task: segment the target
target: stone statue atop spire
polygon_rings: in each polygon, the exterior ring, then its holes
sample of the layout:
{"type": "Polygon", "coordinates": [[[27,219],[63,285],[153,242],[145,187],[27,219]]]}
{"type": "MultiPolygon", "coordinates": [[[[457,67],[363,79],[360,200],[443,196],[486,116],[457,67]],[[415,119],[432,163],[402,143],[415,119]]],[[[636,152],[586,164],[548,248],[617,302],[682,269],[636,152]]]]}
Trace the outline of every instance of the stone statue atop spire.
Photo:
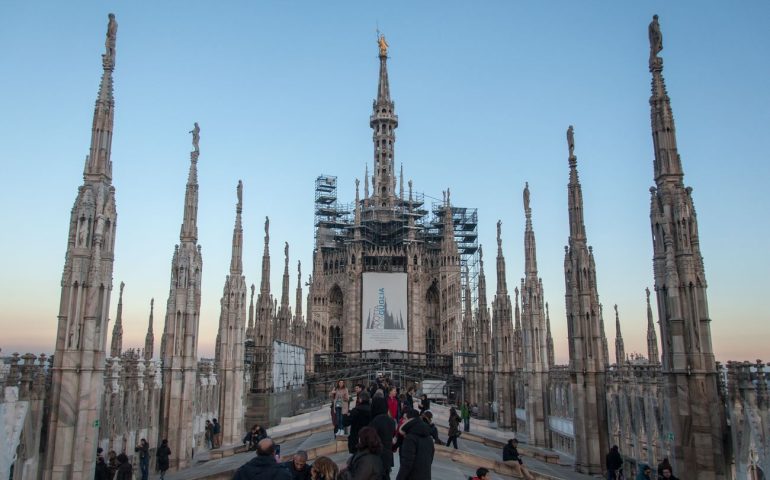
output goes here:
{"type": "Polygon", "coordinates": [[[195,153],[199,153],[200,128],[197,122],[194,123],[194,128],[189,133],[193,134],[192,135],[192,140],[194,151],[195,153]]]}
{"type": "Polygon", "coordinates": [[[571,160],[574,156],[575,141],[574,140],[574,129],[572,125],[569,125],[568,129],[567,130],[567,140],[569,152],[569,157],[571,160]]]}
{"type": "Polygon", "coordinates": [[[267,215],[265,218],[264,228],[265,230],[265,244],[268,244],[269,242],[269,222],[270,224],[269,218],[267,215]]]}
{"type": "Polygon", "coordinates": [[[654,15],[651,23],[649,24],[648,31],[650,46],[650,62],[651,68],[658,58],[659,60],[658,54],[663,48],[662,35],[658,20],[658,15],[654,15]]]}
{"type": "Polygon", "coordinates": [[[530,192],[528,186],[528,182],[525,182],[525,188],[523,192],[523,201],[524,205],[525,213],[529,214],[530,210],[530,192]]]}
{"type": "Polygon", "coordinates": [[[243,187],[242,181],[240,179],[237,186],[238,211],[239,209],[239,212],[242,208],[243,187]]]}
{"type": "Polygon", "coordinates": [[[106,69],[114,69],[115,64],[116,46],[116,35],[118,26],[113,13],[108,14],[109,20],[105,43],[105,53],[103,56],[103,67],[106,69]]]}

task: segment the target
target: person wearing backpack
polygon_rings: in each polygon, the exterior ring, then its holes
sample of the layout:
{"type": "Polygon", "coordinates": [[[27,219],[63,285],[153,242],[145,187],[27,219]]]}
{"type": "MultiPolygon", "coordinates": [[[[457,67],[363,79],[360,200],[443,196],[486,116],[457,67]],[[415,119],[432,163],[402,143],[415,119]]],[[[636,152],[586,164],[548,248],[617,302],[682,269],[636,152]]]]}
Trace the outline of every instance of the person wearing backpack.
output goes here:
{"type": "Polygon", "coordinates": [[[430,480],[435,449],[429,426],[422,420],[416,410],[412,409],[406,412],[407,421],[399,429],[403,436],[403,440],[399,449],[400,466],[396,480],[430,480]]]}

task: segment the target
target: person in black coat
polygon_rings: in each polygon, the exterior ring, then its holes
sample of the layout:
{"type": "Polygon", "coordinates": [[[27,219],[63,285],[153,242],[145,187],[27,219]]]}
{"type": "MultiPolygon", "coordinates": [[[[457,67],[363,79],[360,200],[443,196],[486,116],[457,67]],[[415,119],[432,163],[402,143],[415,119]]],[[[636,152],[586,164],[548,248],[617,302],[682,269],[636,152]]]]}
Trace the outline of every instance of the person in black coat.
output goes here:
{"type": "Polygon", "coordinates": [[[361,429],[369,424],[371,420],[371,414],[370,397],[368,392],[362,391],[359,395],[361,402],[352,410],[349,415],[343,417],[344,427],[350,426],[350,430],[348,438],[348,447],[351,454],[356,452],[356,447],[358,443],[358,433],[361,429]]]}
{"type": "Polygon", "coordinates": [[[376,396],[372,401],[371,411],[372,419],[369,425],[375,429],[380,439],[382,446],[381,456],[387,479],[394,464],[393,458],[392,443],[395,432],[396,424],[394,419],[389,416],[386,402],[383,395],[376,396]]]}
{"type": "Polygon", "coordinates": [[[95,470],[95,477],[94,475],[95,480],[112,480],[112,477],[110,476],[110,472],[104,459],[100,454],[97,459],[95,470]]]}
{"type": "Polygon", "coordinates": [[[160,473],[160,479],[163,480],[166,472],[169,468],[169,458],[171,454],[171,451],[168,445],[168,441],[166,439],[162,439],[161,445],[156,451],[156,468],[160,473]]]}
{"type": "Polygon", "coordinates": [[[430,430],[431,437],[434,439],[434,443],[443,445],[443,443],[440,439],[438,433],[437,427],[433,422],[433,415],[431,411],[426,411],[421,414],[422,420],[429,426],[430,430]]]}
{"type": "Polygon", "coordinates": [[[426,411],[430,410],[430,401],[425,393],[421,397],[420,405],[419,410],[420,408],[420,414],[422,414],[426,411]]]}
{"type": "Polygon", "coordinates": [[[400,431],[405,435],[399,451],[400,465],[396,480],[431,480],[431,468],[435,449],[429,426],[419,418],[418,412],[413,409],[406,413],[408,420],[401,426],[400,431]]]}
{"type": "Polygon", "coordinates": [[[292,460],[280,464],[289,471],[293,480],[311,480],[311,475],[312,465],[307,463],[308,456],[306,451],[300,450],[293,455],[292,460]]]}
{"type": "Polygon", "coordinates": [[[118,467],[114,479],[117,480],[133,480],[133,469],[131,464],[128,459],[127,454],[122,453],[117,456],[118,467]]]}
{"type": "Polygon", "coordinates": [[[347,470],[353,480],[383,480],[385,473],[381,455],[382,445],[379,437],[376,431],[373,427],[367,426],[360,430],[358,438],[357,451],[348,461],[347,470]]]}
{"type": "Polygon", "coordinates": [[[271,439],[267,438],[260,441],[257,445],[257,456],[236,470],[232,480],[292,480],[290,472],[285,468],[277,463],[275,457],[275,445],[271,439]]]}
{"type": "Polygon", "coordinates": [[[615,480],[620,477],[618,477],[618,473],[620,472],[623,465],[623,460],[617,445],[613,445],[606,457],[607,479],[610,480],[615,480]]]}

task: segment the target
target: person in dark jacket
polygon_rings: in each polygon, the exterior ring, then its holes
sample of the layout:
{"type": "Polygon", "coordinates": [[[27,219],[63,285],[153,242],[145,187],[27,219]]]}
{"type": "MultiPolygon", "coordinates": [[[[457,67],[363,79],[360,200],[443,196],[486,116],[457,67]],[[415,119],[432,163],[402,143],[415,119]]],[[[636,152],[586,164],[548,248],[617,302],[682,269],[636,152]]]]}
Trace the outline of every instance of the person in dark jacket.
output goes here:
{"type": "Polygon", "coordinates": [[[657,469],[658,476],[659,478],[663,477],[663,471],[665,468],[669,468],[669,469],[673,474],[673,469],[671,464],[668,458],[666,457],[658,464],[657,469]]]}
{"type": "Polygon", "coordinates": [[[246,434],[242,440],[243,444],[248,445],[248,451],[255,451],[257,446],[258,442],[267,437],[266,431],[259,425],[254,425],[250,431],[246,434]]]}
{"type": "Polygon", "coordinates": [[[110,479],[113,479],[116,473],[119,466],[116,453],[113,449],[108,452],[107,463],[107,467],[109,471],[110,479]]]}
{"type": "Polygon", "coordinates": [[[679,480],[678,477],[674,476],[672,472],[672,468],[670,467],[664,467],[662,470],[662,475],[658,478],[662,478],[666,480],[679,480]]]}
{"type": "Polygon", "coordinates": [[[517,450],[518,444],[518,440],[514,438],[515,439],[510,439],[503,449],[503,462],[513,468],[516,473],[527,480],[531,480],[534,478],[527,468],[523,465],[523,461],[517,450]]]}
{"type": "Polygon", "coordinates": [[[131,464],[128,459],[127,455],[124,453],[120,453],[116,458],[118,465],[114,480],[133,480],[133,469],[131,464]]]}
{"type": "Polygon", "coordinates": [[[623,464],[623,460],[617,445],[613,445],[610,450],[606,457],[607,480],[617,480],[621,471],[623,464]]]}
{"type": "Polygon", "coordinates": [[[291,460],[280,464],[288,470],[293,480],[310,480],[311,478],[312,465],[307,464],[308,455],[304,450],[298,450],[293,456],[291,460]]]}
{"type": "Polygon", "coordinates": [[[139,463],[141,475],[141,480],[148,480],[149,476],[149,445],[146,439],[142,438],[139,444],[135,448],[135,452],[138,452],[139,456],[139,463]]]}
{"type": "Polygon", "coordinates": [[[461,433],[459,427],[460,421],[460,417],[454,407],[450,408],[448,424],[449,423],[448,435],[448,439],[446,443],[447,448],[452,443],[455,449],[459,449],[458,448],[457,440],[461,433]]]}
{"type": "Polygon", "coordinates": [[[356,447],[358,443],[358,433],[361,429],[369,424],[371,420],[371,414],[370,397],[368,392],[362,391],[359,395],[361,402],[351,411],[349,415],[343,417],[344,427],[350,426],[350,430],[348,438],[348,447],[351,454],[356,453],[356,447]]]}
{"type": "Polygon", "coordinates": [[[112,480],[109,470],[103,456],[99,455],[97,459],[95,470],[95,474],[94,479],[97,480],[112,480]]]}
{"type": "Polygon", "coordinates": [[[426,411],[430,410],[430,401],[427,396],[426,394],[422,394],[419,408],[420,410],[420,414],[422,414],[426,411]]]}
{"type": "Polygon", "coordinates": [[[421,417],[425,423],[429,426],[430,430],[430,434],[433,439],[435,444],[439,444],[443,445],[443,443],[440,439],[438,433],[437,427],[433,422],[433,415],[431,411],[426,411],[421,414],[421,417]]]}
{"type": "Polygon", "coordinates": [[[171,451],[168,445],[168,441],[166,439],[162,439],[161,445],[156,452],[156,468],[160,473],[160,479],[163,480],[166,472],[169,468],[169,458],[171,454],[171,451]]]}
{"type": "Polygon", "coordinates": [[[417,411],[413,409],[406,413],[408,420],[401,426],[400,431],[405,436],[399,450],[400,466],[396,480],[431,480],[431,470],[435,449],[433,441],[430,435],[430,429],[426,423],[420,419],[417,411]]]}
{"type": "Polygon", "coordinates": [[[385,474],[385,469],[383,465],[381,456],[382,446],[379,436],[373,427],[367,426],[361,429],[358,434],[357,452],[348,460],[347,469],[351,476],[352,480],[382,480],[385,474]]]}
{"type": "Polygon", "coordinates": [[[372,401],[371,411],[372,419],[369,425],[375,429],[380,439],[382,446],[381,456],[387,479],[390,478],[390,472],[394,464],[393,457],[392,444],[395,433],[396,424],[395,420],[390,417],[384,395],[378,394],[372,401]]]}
{"type": "Polygon", "coordinates": [[[256,452],[257,456],[236,470],[232,480],[291,480],[291,474],[287,469],[277,463],[275,457],[275,446],[271,438],[267,438],[260,441],[257,445],[256,452]]]}

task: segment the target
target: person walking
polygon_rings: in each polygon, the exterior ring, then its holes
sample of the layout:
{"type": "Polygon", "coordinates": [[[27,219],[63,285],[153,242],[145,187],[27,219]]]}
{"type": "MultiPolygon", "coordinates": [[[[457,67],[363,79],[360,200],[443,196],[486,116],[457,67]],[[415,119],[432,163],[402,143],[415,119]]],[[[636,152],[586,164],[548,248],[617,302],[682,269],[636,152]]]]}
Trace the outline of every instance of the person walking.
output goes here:
{"type": "Polygon", "coordinates": [[[428,425],[420,419],[417,411],[413,409],[406,412],[407,421],[399,428],[404,437],[399,452],[400,466],[396,480],[431,480],[431,470],[435,449],[428,425]]]}
{"type": "Polygon", "coordinates": [[[668,480],[679,480],[678,477],[674,476],[672,472],[672,468],[670,467],[664,467],[662,470],[662,474],[660,478],[662,478],[668,480]]]}
{"type": "Polygon", "coordinates": [[[464,425],[464,432],[469,432],[470,422],[470,405],[466,400],[461,407],[461,417],[463,421],[464,425]]]}
{"type": "Polygon", "coordinates": [[[378,435],[382,445],[381,456],[386,478],[390,478],[390,473],[394,464],[392,446],[396,428],[396,423],[394,419],[390,417],[385,398],[380,390],[372,399],[371,408],[371,413],[372,419],[369,425],[374,428],[378,435]]]}
{"type": "Polygon", "coordinates": [[[460,417],[457,413],[454,407],[450,407],[449,420],[448,439],[446,443],[447,448],[451,444],[453,444],[454,448],[458,450],[457,439],[460,435],[459,425],[460,423],[460,417]]]}
{"type": "Polygon", "coordinates": [[[275,445],[269,437],[258,442],[256,452],[256,456],[251,460],[237,469],[231,480],[291,480],[291,474],[287,469],[277,463],[275,457],[275,445]]]}
{"type": "Polygon", "coordinates": [[[335,414],[336,423],[335,424],[335,435],[344,433],[343,420],[343,416],[349,414],[349,402],[350,396],[344,380],[341,379],[336,382],[335,388],[331,391],[330,395],[335,414]]]}
{"type": "Polygon", "coordinates": [[[613,445],[610,450],[606,457],[607,480],[617,480],[621,478],[622,474],[623,458],[619,452],[619,448],[617,445],[613,445]]]}
{"type": "Polygon", "coordinates": [[[325,456],[321,456],[316,459],[311,468],[311,480],[336,480],[338,476],[338,468],[335,462],[325,456]]]}
{"type": "Polygon", "coordinates": [[[351,480],[382,480],[385,474],[385,469],[383,465],[381,453],[383,447],[379,435],[373,427],[367,426],[361,429],[358,434],[357,452],[350,457],[348,461],[346,470],[350,475],[351,480]]]}
{"type": "Polygon", "coordinates": [[[358,433],[361,429],[369,424],[371,420],[371,409],[369,393],[364,391],[359,394],[362,402],[352,410],[349,415],[343,417],[343,427],[350,426],[350,431],[348,437],[348,449],[351,454],[356,453],[356,447],[358,443],[358,433]]]}
{"type": "Polygon", "coordinates": [[[518,440],[514,438],[509,440],[503,449],[503,462],[513,468],[515,473],[527,480],[531,480],[534,478],[527,468],[525,467],[517,449],[518,445],[518,440]]]}
{"type": "Polygon", "coordinates": [[[141,475],[141,480],[148,480],[149,476],[149,445],[146,439],[142,438],[139,444],[135,448],[135,452],[138,452],[139,460],[139,464],[141,475]]]}
{"type": "Polygon", "coordinates": [[[166,472],[169,468],[169,458],[171,454],[171,451],[168,445],[168,439],[163,439],[160,446],[156,452],[156,468],[160,473],[160,479],[163,480],[166,472]]]}
{"type": "Polygon", "coordinates": [[[126,454],[122,453],[117,455],[116,460],[118,465],[117,470],[115,474],[114,480],[133,480],[133,468],[126,454]]]}

